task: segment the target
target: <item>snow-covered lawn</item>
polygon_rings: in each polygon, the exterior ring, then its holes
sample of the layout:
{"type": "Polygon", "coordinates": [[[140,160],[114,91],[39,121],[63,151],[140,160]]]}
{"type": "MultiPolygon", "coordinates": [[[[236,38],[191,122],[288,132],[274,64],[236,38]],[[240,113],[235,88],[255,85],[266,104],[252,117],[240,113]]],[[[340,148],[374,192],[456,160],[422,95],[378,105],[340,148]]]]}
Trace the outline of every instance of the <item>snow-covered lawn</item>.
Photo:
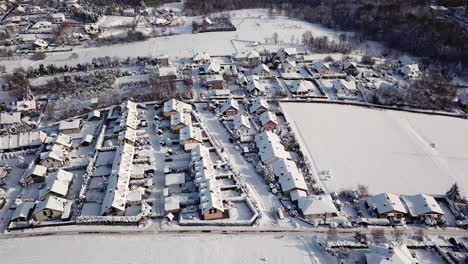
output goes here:
{"type": "Polygon", "coordinates": [[[176,236],[172,235],[158,234],[154,235],[107,235],[97,236],[89,235],[33,237],[33,238],[0,240],[0,258],[3,263],[15,264],[44,263],[52,264],[85,263],[182,263],[186,264],[221,263],[282,263],[337,263],[328,259],[332,258],[324,252],[312,247],[312,239],[298,236],[276,236],[266,235],[244,236],[208,235],[197,236],[193,235],[176,236]]]}
{"type": "Polygon", "coordinates": [[[135,18],[134,17],[120,16],[103,16],[97,23],[99,26],[104,27],[108,27],[127,26],[132,25],[135,20],[135,18]]]}
{"type": "Polygon", "coordinates": [[[322,180],[329,192],[354,188],[359,184],[367,185],[371,193],[392,192],[403,194],[425,193],[432,194],[444,194],[455,181],[460,184],[464,194],[468,195],[468,121],[463,119],[385,110],[373,110],[355,106],[333,105],[305,103],[281,103],[287,119],[295,129],[300,138],[302,150],[313,162],[318,171],[330,170],[332,177],[322,180]]]}

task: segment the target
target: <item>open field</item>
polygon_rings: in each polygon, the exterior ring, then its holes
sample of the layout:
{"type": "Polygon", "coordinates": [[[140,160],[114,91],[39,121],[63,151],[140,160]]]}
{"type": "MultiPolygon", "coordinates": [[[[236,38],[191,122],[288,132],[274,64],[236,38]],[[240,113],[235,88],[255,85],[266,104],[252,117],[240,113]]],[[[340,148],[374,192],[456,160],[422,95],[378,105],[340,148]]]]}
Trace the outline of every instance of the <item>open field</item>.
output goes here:
{"type": "Polygon", "coordinates": [[[75,236],[41,237],[35,238],[0,240],[0,257],[3,263],[16,264],[43,263],[47,258],[47,263],[53,264],[80,263],[165,263],[169,262],[174,263],[198,264],[209,263],[312,263],[335,263],[328,262],[329,258],[323,251],[312,251],[312,238],[285,236],[251,236],[247,237],[218,235],[194,236],[154,235],[149,236],[119,235],[81,235],[75,236]]]}
{"type": "Polygon", "coordinates": [[[292,125],[301,139],[301,145],[306,155],[311,157],[318,172],[330,169],[332,178],[322,180],[329,192],[353,188],[360,184],[367,185],[371,193],[392,192],[403,194],[411,194],[423,192],[431,194],[444,194],[456,181],[467,196],[468,192],[468,130],[468,121],[462,119],[394,111],[374,110],[353,106],[295,103],[283,103],[282,107],[288,120],[292,125]]]}

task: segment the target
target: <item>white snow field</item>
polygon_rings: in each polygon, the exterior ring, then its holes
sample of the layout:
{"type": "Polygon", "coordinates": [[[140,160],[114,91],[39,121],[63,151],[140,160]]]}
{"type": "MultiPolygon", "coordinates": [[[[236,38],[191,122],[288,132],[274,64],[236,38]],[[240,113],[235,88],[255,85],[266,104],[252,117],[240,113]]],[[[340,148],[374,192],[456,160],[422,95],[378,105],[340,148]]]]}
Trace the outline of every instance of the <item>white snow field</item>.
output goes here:
{"type": "Polygon", "coordinates": [[[430,194],[444,194],[455,182],[459,184],[464,194],[468,196],[468,120],[449,117],[385,110],[376,110],[355,106],[311,103],[281,103],[282,109],[299,138],[300,143],[305,155],[309,157],[318,172],[330,170],[331,178],[320,177],[328,191],[337,191],[354,188],[359,184],[368,185],[370,193],[393,192],[400,194],[414,194],[423,192],[430,194]]]}
{"type": "MultiPolygon", "coordinates": [[[[124,58],[142,56],[156,56],[165,54],[174,59],[185,57],[189,58],[200,52],[207,52],[211,55],[231,55],[237,53],[238,49],[243,50],[235,45],[231,40],[238,40],[264,42],[267,38],[271,44],[273,32],[278,32],[279,40],[277,47],[292,45],[291,39],[295,45],[299,44],[303,33],[308,30],[312,32],[314,36],[327,36],[334,39],[338,37],[339,32],[328,29],[323,26],[281,16],[272,19],[268,18],[266,10],[262,9],[245,10],[228,12],[232,19],[233,24],[237,27],[237,31],[227,32],[216,32],[193,34],[186,29],[193,19],[197,21],[198,17],[183,17],[187,25],[183,26],[185,34],[176,35],[165,37],[151,38],[145,41],[90,48],[79,47],[70,52],[51,53],[42,61],[32,61],[28,59],[0,62],[10,70],[19,67],[38,66],[42,64],[71,65],[89,62],[94,58],[107,56],[124,58]],[[78,54],[78,58],[69,58],[72,53],[78,54]]],[[[380,49],[381,45],[374,42],[368,42],[370,46],[376,49],[380,49]]],[[[102,22],[117,23],[113,17],[108,17],[102,22]]],[[[180,31],[174,27],[173,32],[180,31]]]]}
{"type": "Polygon", "coordinates": [[[46,263],[50,264],[87,263],[91,264],[96,263],[120,264],[171,263],[197,264],[212,263],[234,264],[249,263],[276,263],[280,264],[287,263],[335,263],[337,262],[314,242],[312,237],[257,235],[252,236],[202,235],[186,235],[180,236],[172,235],[157,234],[153,235],[81,235],[34,237],[15,239],[0,239],[0,258],[2,263],[19,264],[46,263]]]}

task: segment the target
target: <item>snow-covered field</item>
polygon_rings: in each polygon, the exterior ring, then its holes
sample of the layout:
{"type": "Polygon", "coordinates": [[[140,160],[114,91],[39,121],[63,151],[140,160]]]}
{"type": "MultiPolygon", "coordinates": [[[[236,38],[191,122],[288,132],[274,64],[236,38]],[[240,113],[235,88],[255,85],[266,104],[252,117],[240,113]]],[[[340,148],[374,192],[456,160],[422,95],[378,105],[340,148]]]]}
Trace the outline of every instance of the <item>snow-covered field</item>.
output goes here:
{"type": "MultiPolygon", "coordinates": [[[[239,40],[263,42],[267,39],[271,44],[273,32],[278,33],[280,43],[276,47],[300,44],[300,40],[303,33],[308,30],[312,32],[314,36],[327,36],[330,38],[337,38],[338,32],[323,27],[319,25],[297,20],[290,19],[286,17],[279,16],[273,19],[268,18],[266,10],[260,9],[254,9],[229,12],[234,25],[237,27],[237,31],[229,32],[215,32],[196,34],[192,34],[188,32],[184,34],[149,39],[145,41],[92,48],[75,48],[72,52],[53,53],[48,55],[44,60],[38,61],[32,61],[28,59],[23,59],[19,61],[10,61],[0,62],[10,70],[20,66],[27,68],[29,66],[39,66],[39,64],[46,64],[67,65],[89,62],[94,58],[107,56],[124,58],[142,56],[154,56],[166,54],[174,59],[185,57],[191,57],[198,52],[207,52],[211,55],[230,55],[238,52],[231,40],[239,40]],[[77,53],[79,58],[70,58],[71,53],[77,53]]],[[[122,21],[108,16],[103,22],[113,25],[122,21]]],[[[369,42],[369,45],[378,49],[380,45],[369,42]]],[[[192,23],[186,21],[187,26],[192,23]]],[[[183,20],[189,20],[188,16],[183,20]]],[[[195,21],[200,18],[194,17],[195,21]]],[[[185,32],[187,27],[183,27],[185,32]]]]}
{"type": "Polygon", "coordinates": [[[463,119],[385,110],[375,110],[354,106],[301,103],[282,103],[282,107],[288,120],[295,129],[300,138],[302,148],[306,155],[311,158],[318,171],[330,170],[332,177],[322,179],[328,191],[337,191],[354,188],[359,184],[367,185],[371,193],[392,192],[403,194],[425,193],[432,194],[444,194],[455,181],[461,186],[464,195],[468,195],[468,121],[463,119]]]}
{"type": "Polygon", "coordinates": [[[197,236],[191,235],[178,236],[170,235],[157,234],[153,235],[105,235],[53,236],[16,239],[0,239],[0,258],[2,263],[15,264],[46,263],[52,264],[83,263],[136,263],[182,263],[187,264],[222,263],[336,263],[328,260],[330,257],[316,248],[316,244],[312,242],[312,238],[284,236],[258,235],[250,236],[204,235],[197,236]]]}
{"type": "Polygon", "coordinates": [[[127,26],[132,25],[135,20],[135,18],[133,17],[119,16],[104,16],[96,23],[101,27],[108,27],[127,26]]]}

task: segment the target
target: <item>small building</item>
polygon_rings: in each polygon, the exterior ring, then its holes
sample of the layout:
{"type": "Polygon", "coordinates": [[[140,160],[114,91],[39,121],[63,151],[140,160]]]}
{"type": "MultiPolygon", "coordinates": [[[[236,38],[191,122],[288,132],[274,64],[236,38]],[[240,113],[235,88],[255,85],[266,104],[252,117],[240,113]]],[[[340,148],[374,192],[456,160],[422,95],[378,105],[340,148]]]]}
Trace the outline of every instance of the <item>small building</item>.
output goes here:
{"type": "Polygon", "coordinates": [[[404,64],[400,67],[399,71],[403,76],[406,79],[415,79],[419,78],[421,74],[418,64],[412,63],[414,64],[404,64]]]}
{"type": "Polygon", "coordinates": [[[164,104],[163,109],[163,113],[166,118],[170,118],[173,115],[178,112],[191,112],[192,110],[192,106],[188,104],[178,100],[174,99],[168,99],[164,104]]]}
{"type": "Polygon", "coordinates": [[[352,61],[348,59],[343,62],[343,71],[344,71],[348,74],[354,75],[354,76],[358,74],[359,71],[358,70],[356,62],[352,61]]]}
{"type": "Polygon", "coordinates": [[[14,222],[19,222],[28,221],[28,220],[31,216],[34,208],[36,204],[33,202],[22,202],[21,204],[17,206],[11,218],[11,221],[14,222]]]}
{"type": "Polygon", "coordinates": [[[227,216],[225,215],[226,209],[223,203],[223,199],[221,194],[221,190],[219,186],[215,181],[211,180],[206,180],[200,184],[199,188],[200,200],[200,208],[201,214],[204,220],[212,220],[225,218],[227,216]]]}
{"type": "Polygon", "coordinates": [[[408,212],[398,196],[394,194],[390,193],[383,193],[367,198],[366,202],[371,210],[376,212],[379,218],[402,218],[407,215],[408,212]]]}
{"type": "Polygon", "coordinates": [[[21,113],[19,112],[7,113],[9,112],[2,112],[4,113],[0,113],[0,125],[10,125],[17,124],[21,123],[21,113]]]}
{"type": "Polygon", "coordinates": [[[161,66],[157,66],[156,69],[156,73],[159,78],[167,80],[174,79],[178,78],[177,77],[177,68],[173,66],[166,66],[168,67],[161,66]]]}
{"type": "Polygon", "coordinates": [[[226,85],[226,83],[222,75],[218,74],[214,74],[216,75],[208,75],[205,77],[205,81],[208,89],[213,90],[218,90],[225,89],[226,85]]]}
{"type": "Polygon", "coordinates": [[[317,61],[312,65],[312,69],[318,73],[318,74],[322,75],[326,75],[330,73],[330,69],[328,65],[322,61],[317,61]]]}
{"type": "Polygon", "coordinates": [[[220,113],[227,116],[234,116],[238,114],[240,109],[239,106],[238,102],[234,99],[230,98],[221,106],[220,113]]]}
{"type": "Polygon", "coordinates": [[[297,52],[296,48],[280,48],[276,53],[276,58],[277,58],[281,61],[287,59],[295,59],[297,54],[297,52]]]}
{"type": "Polygon", "coordinates": [[[250,124],[249,118],[248,117],[244,115],[239,114],[234,117],[233,122],[233,126],[235,134],[241,141],[242,142],[248,142],[252,140],[252,130],[250,124]]]}
{"type": "Polygon", "coordinates": [[[118,136],[118,141],[119,145],[128,144],[134,146],[135,146],[136,141],[137,139],[137,135],[136,130],[133,129],[129,127],[123,131],[120,132],[118,136]]]}
{"type": "Polygon", "coordinates": [[[94,110],[90,112],[89,111],[87,118],[88,121],[93,121],[100,120],[101,118],[101,114],[99,110],[94,110]]]}
{"type": "Polygon", "coordinates": [[[205,75],[219,75],[221,72],[221,66],[216,62],[211,62],[208,64],[206,64],[201,67],[201,73],[205,75]]]}
{"type": "Polygon", "coordinates": [[[66,197],[70,185],[73,180],[73,173],[60,169],[46,178],[46,186],[40,190],[39,195],[40,193],[40,199],[43,199],[49,196],[66,197]]]}
{"type": "Polygon", "coordinates": [[[166,214],[173,213],[171,214],[178,213],[180,210],[180,197],[178,196],[168,196],[170,197],[165,197],[164,209],[166,214]]]}
{"type": "Polygon", "coordinates": [[[33,45],[34,49],[39,50],[43,50],[47,49],[49,45],[48,42],[42,39],[36,39],[33,43],[33,45]]]}
{"type": "Polygon", "coordinates": [[[260,114],[266,111],[268,111],[268,104],[266,100],[266,99],[259,98],[257,97],[253,102],[249,110],[250,113],[253,114],[260,114]]]}
{"type": "Polygon", "coordinates": [[[161,66],[169,66],[169,56],[167,55],[162,55],[157,57],[156,58],[156,63],[161,66]]]}
{"type": "Polygon", "coordinates": [[[42,131],[32,131],[34,132],[29,132],[17,134],[8,135],[4,136],[0,136],[0,152],[9,152],[13,151],[31,149],[36,148],[40,146],[45,142],[47,138],[47,134],[42,131]]]}
{"type": "Polygon", "coordinates": [[[36,165],[28,169],[27,168],[23,174],[22,179],[24,182],[29,184],[36,183],[44,182],[47,174],[47,168],[43,166],[39,165],[36,165]]]}
{"type": "Polygon", "coordinates": [[[91,145],[94,139],[94,136],[90,134],[86,134],[82,139],[80,143],[81,146],[87,146],[91,145]]]}
{"type": "Polygon", "coordinates": [[[274,132],[279,130],[279,126],[276,114],[270,111],[265,111],[267,112],[263,112],[260,116],[261,125],[261,129],[264,131],[267,131],[274,132]]]}
{"type": "Polygon", "coordinates": [[[285,59],[287,60],[282,61],[281,66],[283,73],[291,74],[289,73],[296,73],[297,71],[297,69],[296,62],[291,60],[285,59]]]}
{"type": "Polygon", "coordinates": [[[100,29],[99,25],[95,24],[87,24],[84,26],[84,30],[86,34],[91,35],[96,35],[100,33],[100,29]]]}
{"type": "Polygon", "coordinates": [[[16,104],[16,111],[24,113],[25,112],[32,112],[38,110],[38,106],[36,102],[37,101],[33,99],[31,100],[25,100],[17,101],[16,104]]]}
{"type": "Polygon", "coordinates": [[[265,94],[265,89],[264,85],[260,82],[260,78],[256,75],[252,75],[247,77],[247,91],[253,95],[261,95],[265,94]]]}
{"type": "Polygon", "coordinates": [[[192,58],[193,63],[198,64],[207,64],[211,63],[212,60],[209,54],[205,53],[198,53],[192,58]]]}
{"type": "Polygon", "coordinates": [[[41,201],[36,207],[33,214],[36,220],[39,221],[47,221],[51,220],[60,219],[64,211],[67,200],[66,199],[55,196],[51,195],[53,196],[48,196],[45,200],[41,201]]]}
{"type": "Polygon", "coordinates": [[[271,77],[272,75],[269,68],[265,64],[261,64],[252,69],[251,74],[251,75],[255,75],[260,77],[267,78],[271,77]]]}
{"type": "Polygon", "coordinates": [[[82,127],[82,120],[80,119],[72,119],[74,120],[62,121],[59,124],[59,131],[64,134],[73,134],[78,133],[81,131],[82,127]]]}
{"type": "Polygon", "coordinates": [[[31,26],[29,30],[33,31],[42,32],[48,32],[52,30],[52,23],[48,21],[39,21],[32,26],[31,26]]]}
{"type": "Polygon", "coordinates": [[[237,53],[233,58],[234,62],[242,66],[250,67],[259,65],[261,62],[261,57],[259,53],[255,50],[247,50],[249,51],[245,51],[237,53]]]}
{"type": "Polygon", "coordinates": [[[298,199],[298,206],[302,213],[305,219],[311,221],[318,219],[324,219],[324,220],[338,216],[338,211],[333,202],[332,198],[328,195],[316,195],[308,197],[302,197],[298,199]]]}
{"type": "Polygon", "coordinates": [[[201,144],[203,139],[202,138],[202,133],[201,128],[190,125],[180,129],[179,136],[179,141],[182,146],[183,146],[185,151],[191,151],[197,144],[201,144]]]}
{"type": "Polygon", "coordinates": [[[51,17],[53,21],[53,23],[61,23],[65,21],[65,17],[64,13],[55,13],[51,15],[51,17]]]}
{"type": "Polygon", "coordinates": [[[433,196],[431,196],[424,194],[419,194],[415,195],[406,195],[402,196],[402,200],[406,205],[408,209],[409,215],[411,218],[424,220],[422,219],[427,218],[437,220],[442,220],[444,213],[442,209],[433,196]]]}
{"type": "Polygon", "coordinates": [[[297,95],[305,95],[315,90],[314,84],[312,82],[305,80],[294,80],[290,88],[291,93],[297,95]]]}
{"type": "Polygon", "coordinates": [[[288,171],[284,176],[280,177],[278,181],[284,194],[286,195],[290,193],[291,191],[296,190],[301,190],[307,192],[308,192],[308,189],[304,178],[302,174],[294,172],[295,171],[288,171]]]}
{"type": "Polygon", "coordinates": [[[182,188],[186,181],[186,176],[185,172],[180,172],[182,173],[174,173],[166,174],[165,177],[165,184],[166,188],[182,188]]]}
{"type": "Polygon", "coordinates": [[[181,129],[192,124],[191,114],[190,113],[182,112],[177,112],[177,113],[171,116],[170,125],[172,131],[176,133],[179,133],[180,129],[181,129]]]}
{"type": "Polygon", "coordinates": [[[62,146],[66,151],[70,151],[72,148],[72,139],[70,136],[63,134],[59,134],[55,139],[54,144],[62,146]]]}
{"type": "Polygon", "coordinates": [[[339,96],[356,96],[358,95],[358,91],[356,87],[356,82],[352,79],[347,80],[341,79],[339,79],[334,81],[333,86],[339,96]]]}
{"type": "Polygon", "coordinates": [[[61,145],[57,144],[53,144],[51,149],[47,152],[45,152],[41,153],[41,160],[40,165],[41,165],[48,168],[56,168],[64,166],[66,161],[65,148],[61,145]]]}

